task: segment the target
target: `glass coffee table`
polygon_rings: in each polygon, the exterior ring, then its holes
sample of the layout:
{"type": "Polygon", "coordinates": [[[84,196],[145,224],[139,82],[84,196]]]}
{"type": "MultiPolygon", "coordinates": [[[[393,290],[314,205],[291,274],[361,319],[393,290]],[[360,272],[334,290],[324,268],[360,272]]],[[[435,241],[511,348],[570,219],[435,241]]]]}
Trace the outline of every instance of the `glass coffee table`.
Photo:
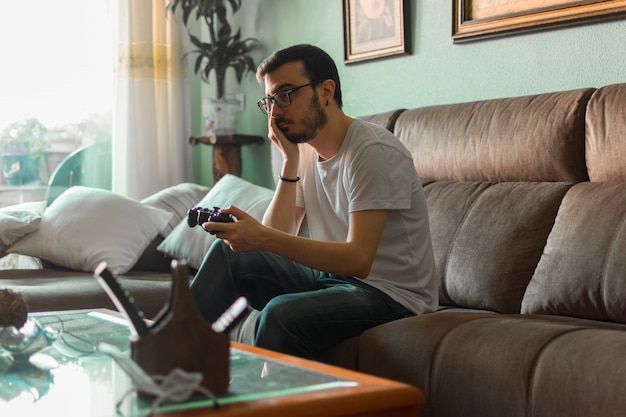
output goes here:
{"type": "MultiPolygon", "coordinates": [[[[128,327],[116,312],[105,310],[39,313],[31,315],[42,324],[60,333],[52,347],[43,349],[39,355],[31,357],[36,366],[28,362],[17,364],[0,376],[0,416],[52,416],[77,417],[144,416],[150,414],[152,400],[136,394],[133,383],[127,373],[107,355],[97,351],[96,346],[102,342],[112,345],[128,355],[130,347],[128,327]]],[[[228,392],[213,399],[201,394],[195,395],[182,403],[164,403],[154,410],[156,415],[197,416],[254,416],[277,415],[322,416],[417,416],[418,405],[424,401],[423,394],[415,387],[327,365],[232,342],[230,357],[230,383],[228,392]]]]}

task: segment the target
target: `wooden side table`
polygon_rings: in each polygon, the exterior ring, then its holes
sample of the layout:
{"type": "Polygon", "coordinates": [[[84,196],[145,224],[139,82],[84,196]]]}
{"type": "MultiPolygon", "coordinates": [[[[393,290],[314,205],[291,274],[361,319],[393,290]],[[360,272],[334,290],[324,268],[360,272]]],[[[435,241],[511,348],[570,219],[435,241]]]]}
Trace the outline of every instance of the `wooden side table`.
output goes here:
{"type": "Polygon", "coordinates": [[[254,135],[249,135],[233,134],[235,135],[211,136],[193,136],[189,138],[190,145],[203,144],[213,146],[213,178],[215,183],[225,175],[229,173],[239,176],[241,175],[241,146],[252,144],[261,144],[265,141],[263,137],[254,135]]]}

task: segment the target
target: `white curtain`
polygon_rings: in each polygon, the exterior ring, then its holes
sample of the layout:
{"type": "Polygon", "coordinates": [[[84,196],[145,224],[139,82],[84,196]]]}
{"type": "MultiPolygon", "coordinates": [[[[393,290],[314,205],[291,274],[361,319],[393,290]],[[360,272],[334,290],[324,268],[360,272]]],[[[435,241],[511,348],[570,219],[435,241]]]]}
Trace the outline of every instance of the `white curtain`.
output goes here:
{"type": "Polygon", "coordinates": [[[113,166],[112,191],[137,199],[142,199],[162,189],[191,179],[191,153],[188,141],[190,129],[190,111],[188,73],[186,61],[183,57],[188,34],[179,15],[165,14],[165,2],[161,0],[113,0],[113,20],[115,25],[114,62],[116,68],[115,95],[113,114],[113,166]]]}

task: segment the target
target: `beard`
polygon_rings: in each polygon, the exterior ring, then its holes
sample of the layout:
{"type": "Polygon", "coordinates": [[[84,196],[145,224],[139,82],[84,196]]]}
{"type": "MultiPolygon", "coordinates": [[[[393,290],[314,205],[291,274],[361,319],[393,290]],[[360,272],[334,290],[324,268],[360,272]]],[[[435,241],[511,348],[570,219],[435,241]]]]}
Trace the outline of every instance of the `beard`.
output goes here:
{"type": "Polygon", "coordinates": [[[322,128],[326,125],[328,118],[321,106],[318,95],[313,95],[311,102],[309,114],[302,119],[300,123],[301,123],[303,127],[301,131],[292,133],[288,132],[283,132],[289,141],[295,144],[308,142],[316,137],[318,130],[322,128]]]}

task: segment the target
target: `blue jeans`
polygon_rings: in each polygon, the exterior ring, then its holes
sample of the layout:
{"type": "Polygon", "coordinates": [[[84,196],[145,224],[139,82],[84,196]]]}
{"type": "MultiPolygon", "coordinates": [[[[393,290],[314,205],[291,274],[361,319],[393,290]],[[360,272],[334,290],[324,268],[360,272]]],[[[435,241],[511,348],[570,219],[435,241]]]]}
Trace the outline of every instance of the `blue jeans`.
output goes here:
{"type": "Polygon", "coordinates": [[[250,306],[259,311],[254,345],[284,353],[307,358],[314,358],[316,354],[346,339],[360,334],[369,328],[397,319],[414,315],[410,311],[379,290],[354,277],[334,275],[312,269],[271,253],[260,251],[245,253],[235,253],[218,238],[207,253],[190,287],[198,309],[207,321],[212,322],[240,295],[246,296],[250,306]]]}

